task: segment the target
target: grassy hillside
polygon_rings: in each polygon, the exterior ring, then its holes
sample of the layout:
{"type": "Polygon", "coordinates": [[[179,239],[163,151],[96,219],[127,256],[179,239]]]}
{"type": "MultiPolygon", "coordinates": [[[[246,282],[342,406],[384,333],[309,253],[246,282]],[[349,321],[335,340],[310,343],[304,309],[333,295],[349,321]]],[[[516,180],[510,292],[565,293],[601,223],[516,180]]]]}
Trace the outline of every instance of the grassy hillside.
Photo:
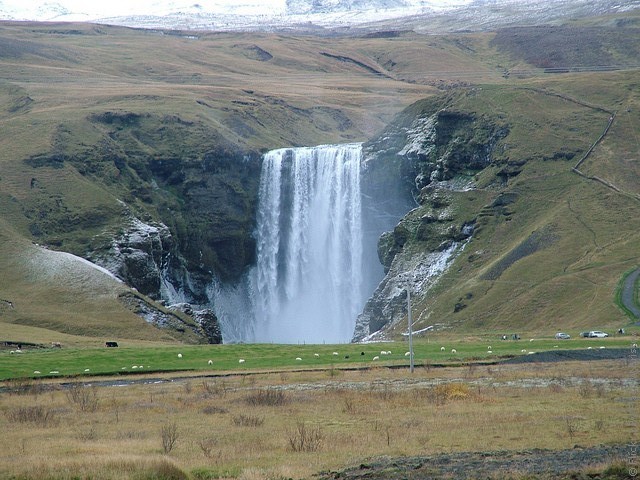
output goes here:
{"type": "MultiPolygon", "coordinates": [[[[477,190],[443,194],[457,223],[476,220],[475,232],[441,281],[427,295],[419,296],[416,307],[419,328],[440,323],[461,332],[471,328],[498,332],[571,330],[575,334],[584,329],[616,329],[634,323],[615,303],[616,287],[625,273],[640,264],[638,209],[640,205],[640,194],[637,127],[639,123],[636,73],[594,73],[528,80],[509,86],[486,86],[449,101],[446,108],[492,118],[510,130],[496,147],[491,165],[476,175],[477,190]],[[574,167],[604,131],[612,115],[614,119],[605,137],[574,172],[574,167]]],[[[404,222],[413,235],[401,255],[413,256],[427,244],[419,236],[420,218],[433,211],[433,203],[428,200],[404,222]]],[[[428,112],[433,105],[422,105],[428,112]]]]}
{"type": "MultiPolygon", "coordinates": [[[[638,261],[638,88],[634,49],[638,44],[637,14],[630,12],[625,18],[592,20],[575,28],[595,48],[608,52],[619,71],[589,71],[594,63],[579,52],[574,73],[547,75],[543,70],[575,59],[552,53],[566,47],[566,32],[553,31],[554,44],[545,48],[558,63],[541,62],[512,38],[536,38],[538,31],[526,30],[437,37],[405,33],[395,36],[336,38],[266,34],[235,34],[163,32],[79,24],[0,23],[0,221],[3,227],[0,263],[0,297],[14,303],[15,309],[1,308],[2,339],[52,341],[70,333],[102,340],[103,336],[172,341],[124,308],[117,297],[124,287],[83,267],[54,274],[49,260],[42,259],[35,270],[27,261],[51,253],[32,246],[32,241],[81,255],[107,244],[131,214],[146,221],[165,221],[192,260],[203,258],[201,269],[238,275],[224,260],[247,252],[231,248],[251,231],[249,186],[227,172],[237,168],[237,163],[219,163],[276,147],[366,140],[378,132],[402,109],[425,97],[456,98],[456,110],[489,117],[510,130],[496,151],[496,162],[477,177],[478,190],[451,199],[459,218],[478,219],[478,232],[434,292],[419,305],[419,324],[442,322],[480,328],[555,329],[557,325],[607,327],[627,322],[611,299],[621,275],[638,261]],[[570,170],[604,130],[610,111],[618,112],[609,132],[580,168],[583,177],[570,170]],[[517,254],[536,231],[553,240],[525,258],[517,254]],[[489,207],[501,192],[515,194],[507,209],[489,207]],[[220,178],[198,184],[199,165],[220,178]],[[217,207],[204,213],[194,208],[204,202],[217,207]],[[190,169],[185,178],[171,175],[185,165],[190,169]],[[211,195],[189,203],[200,189],[211,195]],[[452,313],[462,298],[466,308],[452,313]]],[[[407,254],[422,248],[418,241],[404,249],[407,254]]]]}

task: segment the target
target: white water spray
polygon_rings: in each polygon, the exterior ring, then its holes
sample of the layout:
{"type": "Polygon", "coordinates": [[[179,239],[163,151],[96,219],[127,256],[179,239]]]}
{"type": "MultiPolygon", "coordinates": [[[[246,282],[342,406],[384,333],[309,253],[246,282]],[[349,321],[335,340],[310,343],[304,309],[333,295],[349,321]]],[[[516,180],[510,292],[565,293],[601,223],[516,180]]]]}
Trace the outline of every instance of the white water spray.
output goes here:
{"type": "Polygon", "coordinates": [[[273,150],[265,155],[261,176],[257,222],[257,263],[250,275],[250,292],[253,315],[253,341],[293,342],[346,342],[351,340],[356,318],[365,302],[362,285],[362,238],[360,180],[361,148],[359,144],[273,150]]]}

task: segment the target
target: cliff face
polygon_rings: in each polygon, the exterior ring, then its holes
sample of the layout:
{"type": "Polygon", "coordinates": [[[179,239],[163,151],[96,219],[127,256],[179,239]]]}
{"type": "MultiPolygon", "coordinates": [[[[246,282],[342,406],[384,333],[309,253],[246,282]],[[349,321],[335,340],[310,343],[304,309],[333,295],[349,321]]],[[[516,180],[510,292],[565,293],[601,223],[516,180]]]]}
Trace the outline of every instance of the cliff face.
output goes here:
{"type": "Polygon", "coordinates": [[[380,236],[377,247],[378,256],[386,275],[374,292],[357,321],[353,340],[361,340],[384,330],[406,316],[406,290],[410,288],[417,301],[425,298],[434,282],[448,266],[448,262],[464,248],[465,241],[473,234],[476,220],[473,210],[468,211],[460,206],[459,198],[475,188],[474,176],[492,163],[492,154],[499,140],[507,134],[507,128],[486,117],[450,109],[431,100],[419,102],[405,110],[380,136],[365,145],[367,167],[365,175],[366,196],[388,207],[392,201],[394,214],[407,212],[412,202],[413,207],[399,222],[380,236]]]}

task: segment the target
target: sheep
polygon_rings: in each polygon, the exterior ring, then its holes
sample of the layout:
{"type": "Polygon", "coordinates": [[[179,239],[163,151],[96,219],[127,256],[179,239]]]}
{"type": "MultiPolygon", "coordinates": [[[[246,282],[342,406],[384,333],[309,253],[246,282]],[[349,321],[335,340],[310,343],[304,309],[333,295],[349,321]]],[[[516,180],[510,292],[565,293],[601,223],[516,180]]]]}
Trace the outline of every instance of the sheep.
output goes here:
{"type": "Polygon", "coordinates": [[[318,353],[314,353],[314,357],[318,358],[320,355],[318,353]]]}
{"type": "Polygon", "coordinates": [[[241,364],[245,363],[245,359],[239,359],[239,363],[241,364]]]}
{"type": "Polygon", "coordinates": [[[392,355],[392,352],[391,351],[387,351],[387,355],[392,355]]]}
{"type": "Polygon", "coordinates": [[[530,351],[526,353],[529,355],[534,354],[536,353],[534,351],[530,351]]]}
{"type": "Polygon", "coordinates": [[[300,357],[296,357],[296,359],[294,360],[298,361],[302,361],[302,358],[300,357]]]}
{"type": "Polygon", "coordinates": [[[440,349],[440,351],[445,351],[445,347],[443,345],[440,349]]]}
{"type": "Polygon", "coordinates": [[[177,357],[181,359],[183,357],[181,353],[178,353],[177,357]]]}
{"type": "Polygon", "coordinates": [[[492,350],[492,346],[489,345],[487,348],[488,350],[492,350]]]}
{"type": "Polygon", "coordinates": [[[138,367],[139,366],[135,365],[131,367],[133,369],[137,369],[138,367]]]}
{"type": "Polygon", "coordinates": [[[84,369],[84,372],[90,372],[90,370],[91,369],[88,368],[84,369]]]}
{"type": "Polygon", "coordinates": [[[411,351],[410,353],[409,351],[405,353],[405,356],[410,356],[411,355],[411,351]]]}
{"type": "Polygon", "coordinates": [[[372,360],[374,361],[379,360],[380,357],[378,356],[374,356],[372,360]]]}
{"type": "Polygon", "coordinates": [[[41,372],[37,370],[36,370],[32,373],[37,374],[41,374],[41,372]]]}
{"type": "Polygon", "coordinates": [[[339,353],[334,351],[332,354],[335,356],[339,355],[339,353]]]}
{"type": "Polygon", "coordinates": [[[213,363],[214,362],[210,359],[209,361],[208,359],[208,365],[212,365],[213,363]]]}
{"type": "Polygon", "coordinates": [[[494,352],[492,350],[487,350],[489,351],[486,353],[491,354],[494,352]]]}
{"type": "Polygon", "coordinates": [[[380,355],[387,355],[387,352],[384,350],[380,352],[380,355]]]}
{"type": "Polygon", "coordinates": [[[456,349],[452,349],[451,352],[452,354],[456,354],[457,352],[457,350],[456,349]]]}
{"type": "Polygon", "coordinates": [[[601,349],[605,349],[607,347],[603,346],[598,347],[601,349]]]}
{"type": "Polygon", "coordinates": [[[528,351],[526,349],[522,349],[521,352],[521,353],[525,353],[528,351]]]}
{"type": "Polygon", "coordinates": [[[633,343],[632,346],[632,348],[637,348],[637,343],[633,343]]]}
{"type": "Polygon", "coordinates": [[[49,374],[59,374],[60,372],[56,370],[52,371],[50,371],[49,374]]]}

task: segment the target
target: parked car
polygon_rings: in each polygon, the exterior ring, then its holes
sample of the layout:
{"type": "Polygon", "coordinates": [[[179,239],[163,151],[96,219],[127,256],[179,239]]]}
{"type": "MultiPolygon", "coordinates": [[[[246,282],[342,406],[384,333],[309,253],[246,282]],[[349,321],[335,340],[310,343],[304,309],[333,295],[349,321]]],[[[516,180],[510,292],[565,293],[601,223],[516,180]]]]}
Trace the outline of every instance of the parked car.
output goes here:
{"type": "Polygon", "coordinates": [[[558,339],[566,340],[571,338],[569,334],[561,332],[559,332],[555,334],[555,338],[558,339]]]}
{"type": "Polygon", "coordinates": [[[606,333],[601,331],[592,331],[588,332],[588,337],[591,338],[604,338],[610,336],[606,333]]]}

